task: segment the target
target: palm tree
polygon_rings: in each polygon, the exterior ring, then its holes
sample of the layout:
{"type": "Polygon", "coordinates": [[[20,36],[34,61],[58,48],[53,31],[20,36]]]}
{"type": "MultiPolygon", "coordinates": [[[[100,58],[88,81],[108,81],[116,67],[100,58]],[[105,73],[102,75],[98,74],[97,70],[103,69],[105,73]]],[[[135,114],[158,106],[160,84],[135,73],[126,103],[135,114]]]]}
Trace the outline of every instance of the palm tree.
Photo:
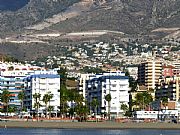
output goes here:
{"type": "Polygon", "coordinates": [[[67,104],[68,98],[68,91],[65,85],[63,84],[62,83],[60,90],[60,107],[62,115],[64,115],[64,114],[66,111],[67,104]]]}
{"type": "Polygon", "coordinates": [[[35,100],[34,106],[36,110],[37,116],[38,118],[39,108],[41,106],[40,101],[41,94],[40,93],[36,93],[32,95],[34,96],[33,97],[35,100]]]}
{"type": "Polygon", "coordinates": [[[98,98],[93,98],[92,102],[91,103],[92,108],[93,107],[95,114],[96,116],[97,114],[97,110],[99,103],[97,99],[98,98]]]}
{"type": "Polygon", "coordinates": [[[11,106],[8,108],[8,112],[11,113],[18,111],[17,110],[16,106],[11,106]]]}
{"type": "Polygon", "coordinates": [[[1,95],[1,100],[3,103],[6,109],[6,112],[8,116],[8,106],[10,98],[10,92],[6,89],[4,89],[1,95]]]}
{"type": "MultiPolygon", "coordinates": [[[[166,114],[164,113],[166,112],[166,108],[168,105],[168,98],[167,97],[163,97],[162,100],[162,105],[164,106],[165,110],[163,114],[166,114]]],[[[164,116],[164,121],[166,119],[165,115],[164,116]]]]}
{"type": "Polygon", "coordinates": [[[162,100],[162,104],[164,107],[166,111],[166,108],[168,104],[168,98],[167,97],[163,97],[162,100]]]}
{"type": "Polygon", "coordinates": [[[87,104],[83,105],[84,104],[80,104],[76,106],[76,112],[80,119],[81,122],[83,119],[86,120],[86,117],[89,111],[87,104]]]}
{"type": "Polygon", "coordinates": [[[68,95],[68,101],[72,102],[71,103],[71,106],[69,106],[73,108],[70,108],[70,111],[69,112],[72,117],[74,116],[74,103],[77,90],[75,89],[71,90],[69,90],[68,95]]]}
{"type": "Polygon", "coordinates": [[[121,110],[123,110],[125,116],[126,112],[127,110],[128,112],[128,106],[125,104],[121,104],[121,110]]]}
{"type": "Polygon", "coordinates": [[[24,91],[22,91],[18,93],[18,98],[21,102],[21,113],[24,107],[23,102],[23,101],[25,97],[25,95],[24,91]]]}
{"type": "Polygon", "coordinates": [[[67,78],[67,72],[66,68],[60,67],[60,70],[57,71],[60,76],[60,92],[59,90],[60,94],[60,110],[62,115],[64,115],[66,108],[68,99],[67,94],[66,82],[67,78]]]}
{"type": "Polygon", "coordinates": [[[150,104],[153,100],[152,95],[150,93],[146,92],[141,92],[143,93],[137,93],[135,97],[135,103],[138,107],[139,105],[139,108],[144,110],[145,107],[150,104]]]}
{"type": "Polygon", "coordinates": [[[54,106],[51,107],[50,104],[51,99],[53,98],[53,94],[49,93],[49,107],[50,107],[49,111],[50,109],[49,114],[49,118],[51,118],[51,111],[55,110],[54,109],[54,106]]]}
{"type": "Polygon", "coordinates": [[[108,103],[108,118],[110,121],[110,104],[112,97],[111,99],[111,94],[110,93],[106,95],[105,98],[105,99],[108,103]]]}
{"type": "Polygon", "coordinates": [[[84,98],[82,94],[76,93],[75,96],[75,101],[77,105],[83,105],[84,101],[84,98]]]}
{"type": "Polygon", "coordinates": [[[45,116],[47,117],[48,104],[48,103],[50,99],[49,98],[49,94],[47,92],[45,95],[44,93],[43,99],[42,99],[45,104],[46,108],[45,106],[45,112],[46,110],[45,116]]]}
{"type": "Polygon", "coordinates": [[[55,110],[54,109],[54,106],[48,106],[49,116],[50,119],[51,117],[51,111],[55,110]]]}

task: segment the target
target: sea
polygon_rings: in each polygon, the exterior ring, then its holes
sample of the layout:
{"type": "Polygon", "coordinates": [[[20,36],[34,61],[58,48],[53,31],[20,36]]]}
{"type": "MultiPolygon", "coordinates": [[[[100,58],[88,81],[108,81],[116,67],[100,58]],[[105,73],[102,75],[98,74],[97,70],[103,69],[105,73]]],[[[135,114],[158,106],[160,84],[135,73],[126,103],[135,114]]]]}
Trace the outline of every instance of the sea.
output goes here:
{"type": "Polygon", "coordinates": [[[0,135],[180,135],[180,130],[164,130],[140,129],[123,129],[117,130],[119,129],[114,130],[104,129],[106,130],[100,129],[55,129],[37,128],[0,128],[0,135]]]}

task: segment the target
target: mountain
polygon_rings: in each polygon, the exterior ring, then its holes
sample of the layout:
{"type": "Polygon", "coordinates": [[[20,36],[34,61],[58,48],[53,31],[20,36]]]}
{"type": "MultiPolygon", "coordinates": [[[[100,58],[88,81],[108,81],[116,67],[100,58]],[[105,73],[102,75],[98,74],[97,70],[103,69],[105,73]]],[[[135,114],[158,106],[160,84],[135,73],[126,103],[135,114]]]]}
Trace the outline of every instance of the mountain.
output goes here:
{"type": "MultiPolygon", "coordinates": [[[[72,42],[77,39],[72,36],[68,36],[69,33],[73,32],[77,35],[80,34],[76,32],[89,32],[94,33],[94,31],[99,31],[102,33],[107,31],[112,34],[104,36],[109,40],[114,40],[114,38],[120,39],[122,35],[116,33],[123,33],[126,38],[130,38],[133,37],[137,38],[139,37],[143,39],[147,38],[152,40],[168,38],[174,38],[180,41],[180,0],[31,0],[23,5],[20,4],[15,6],[16,8],[9,9],[3,8],[7,10],[0,11],[0,37],[5,38],[11,39],[11,37],[19,38],[24,38],[26,37],[28,41],[33,37],[35,39],[41,40],[36,34],[42,35],[47,33],[64,35],[59,37],[58,42],[67,40],[65,39],[73,37],[72,42]]],[[[6,46],[0,46],[4,51],[0,52],[6,52],[15,56],[19,54],[19,57],[24,56],[24,51],[28,59],[32,53],[28,52],[28,47],[32,49],[37,48],[43,49],[46,53],[40,55],[38,50],[37,55],[33,55],[34,58],[40,57],[48,54],[47,48],[50,49],[49,45],[40,44],[39,46],[34,43],[21,47],[12,44],[12,43],[8,46],[6,42],[6,46]],[[9,49],[10,46],[15,49],[9,49]]],[[[48,44],[53,43],[55,39],[47,36],[48,40],[48,44]]],[[[53,51],[52,49],[52,54],[57,51],[55,46],[53,51]]],[[[99,37],[102,39],[105,37],[101,36],[99,37]]],[[[4,2],[4,7],[7,7],[5,3],[4,2]]],[[[94,36],[90,37],[94,39],[94,36]]],[[[84,39],[84,33],[83,36],[84,39]]]]}
{"type": "Polygon", "coordinates": [[[180,27],[180,0],[115,0],[107,2],[102,5],[84,14],[74,18],[71,18],[65,21],[56,24],[49,28],[48,29],[63,31],[72,30],[70,31],[75,31],[98,30],[96,29],[103,30],[110,30],[119,31],[123,32],[127,34],[147,34],[153,30],[159,28],[163,27],[168,28],[180,27]]]}
{"type": "MultiPolygon", "coordinates": [[[[42,21],[46,18],[53,16],[53,15],[63,11],[64,10],[76,2],[81,1],[79,0],[30,0],[26,5],[18,10],[13,12],[14,11],[8,12],[10,11],[1,11],[0,14],[0,31],[2,31],[1,36],[2,36],[5,34],[13,33],[21,30],[25,27],[35,24],[42,21]]],[[[14,1],[12,0],[13,2],[11,2],[15,4],[14,1]]]]}
{"type": "MultiPolygon", "coordinates": [[[[95,30],[111,30],[120,31],[129,34],[146,34],[151,31],[155,29],[163,27],[167,28],[180,27],[180,0],[30,0],[28,4],[16,11],[12,12],[1,12],[0,17],[0,31],[3,31],[9,33],[22,30],[24,28],[36,30],[42,30],[46,29],[59,31],[61,32],[95,30]],[[66,18],[60,17],[60,15],[68,16],[66,18]]],[[[12,5],[21,6],[22,4],[22,0],[16,0],[20,2],[12,2],[11,1],[12,5]]],[[[4,2],[5,6],[9,2],[4,2]]],[[[12,0],[5,0],[10,1],[12,0]]]]}

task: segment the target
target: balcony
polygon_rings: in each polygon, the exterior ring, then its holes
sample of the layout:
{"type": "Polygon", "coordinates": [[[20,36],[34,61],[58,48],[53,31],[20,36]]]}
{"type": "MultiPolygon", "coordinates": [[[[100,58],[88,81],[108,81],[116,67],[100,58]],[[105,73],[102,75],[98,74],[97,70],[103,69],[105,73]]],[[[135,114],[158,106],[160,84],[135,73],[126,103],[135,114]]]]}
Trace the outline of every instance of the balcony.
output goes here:
{"type": "Polygon", "coordinates": [[[1,84],[2,87],[15,87],[15,84],[1,84]]]}
{"type": "Polygon", "coordinates": [[[155,69],[157,70],[161,70],[163,68],[160,66],[156,65],[155,69]]]}

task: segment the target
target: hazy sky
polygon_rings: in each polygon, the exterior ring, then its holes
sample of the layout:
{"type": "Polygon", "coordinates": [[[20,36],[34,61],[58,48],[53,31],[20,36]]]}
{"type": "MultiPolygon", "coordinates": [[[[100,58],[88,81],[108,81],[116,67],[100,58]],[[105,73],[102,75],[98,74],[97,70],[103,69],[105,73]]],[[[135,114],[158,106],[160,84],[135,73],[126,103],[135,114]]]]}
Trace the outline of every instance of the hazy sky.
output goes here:
{"type": "Polygon", "coordinates": [[[0,10],[16,10],[23,7],[23,6],[27,4],[29,0],[0,0],[0,10]]]}

